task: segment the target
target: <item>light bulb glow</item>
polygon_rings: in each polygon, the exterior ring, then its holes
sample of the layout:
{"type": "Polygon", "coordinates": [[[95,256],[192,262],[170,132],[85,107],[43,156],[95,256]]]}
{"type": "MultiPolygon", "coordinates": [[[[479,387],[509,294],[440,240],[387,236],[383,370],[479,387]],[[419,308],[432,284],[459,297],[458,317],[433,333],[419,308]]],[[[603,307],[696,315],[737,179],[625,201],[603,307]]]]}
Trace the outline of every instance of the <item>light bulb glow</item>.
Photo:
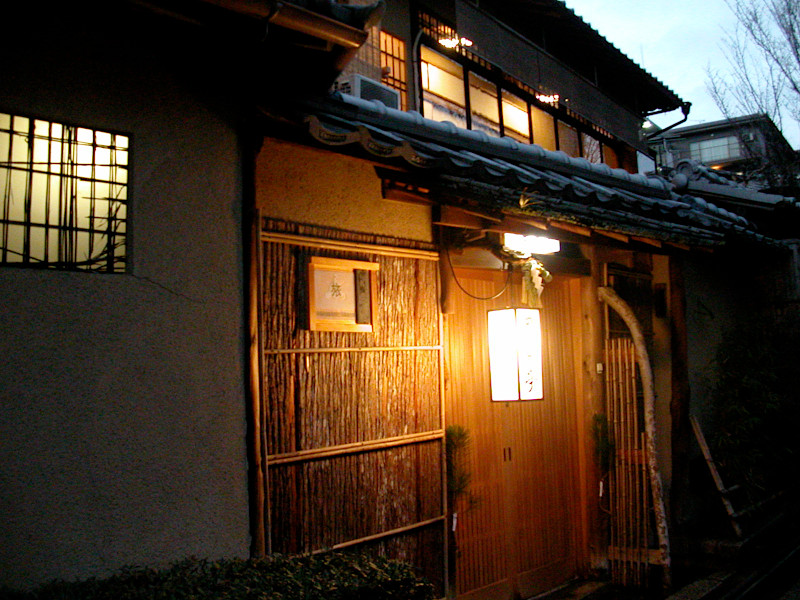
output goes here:
{"type": "Polygon", "coordinates": [[[528,236],[516,234],[505,233],[503,243],[506,248],[524,255],[531,255],[552,254],[560,251],[560,241],[542,236],[528,236]]]}

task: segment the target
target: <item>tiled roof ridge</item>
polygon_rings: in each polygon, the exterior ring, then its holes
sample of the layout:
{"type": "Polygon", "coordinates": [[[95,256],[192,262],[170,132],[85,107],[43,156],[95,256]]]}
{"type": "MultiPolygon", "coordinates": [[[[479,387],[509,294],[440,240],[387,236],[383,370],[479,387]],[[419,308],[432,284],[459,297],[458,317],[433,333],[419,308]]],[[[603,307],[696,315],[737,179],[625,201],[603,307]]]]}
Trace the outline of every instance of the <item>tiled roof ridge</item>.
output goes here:
{"type": "MultiPolygon", "coordinates": [[[[634,186],[666,198],[671,193],[672,185],[662,177],[630,173],[622,169],[614,169],[602,163],[592,163],[584,158],[571,157],[562,151],[550,151],[536,144],[525,144],[508,137],[501,138],[490,136],[483,132],[460,128],[451,123],[436,121],[426,118],[416,111],[403,111],[391,108],[376,100],[365,100],[335,91],[329,98],[354,110],[358,119],[407,134],[420,136],[442,143],[480,152],[485,152],[508,159],[538,166],[546,161],[548,167],[558,169],[559,165],[571,172],[578,170],[588,178],[607,182],[609,178],[622,185],[634,186]]],[[[325,108],[335,108],[334,104],[325,108]]]]}
{"type": "Polygon", "coordinates": [[[359,152],[408,168],[436,171],[441,182],[453,177],[468,185],[487,185],[494,188],[505,210],[540,211],[571,214],[579,220],[589,218],[592,222],[606,213],[617,226],[632,218],[661,239],[681,231],[696,239],[705,237],[691,231],[698,228],[716,236],[725,233],[732,236],[772,245],[782,244],[759,233],[755,224],[743,216],[684,190],[677,190],[672,183],[658,175],[645,176],[571,157],[562,152],[552,152],[535,145],[523,144],[509,138],[494,138],[482,133],[423,118],[419,113],[391,109],[377,101],[367,101],[340,93],[310,102],[303,109],[309,133],[318,141],[328,146],[360,148],[359,152]],[[509,197],[519,204],[524,196],[531,196],[531,205],[511,207],[509,197]]]}

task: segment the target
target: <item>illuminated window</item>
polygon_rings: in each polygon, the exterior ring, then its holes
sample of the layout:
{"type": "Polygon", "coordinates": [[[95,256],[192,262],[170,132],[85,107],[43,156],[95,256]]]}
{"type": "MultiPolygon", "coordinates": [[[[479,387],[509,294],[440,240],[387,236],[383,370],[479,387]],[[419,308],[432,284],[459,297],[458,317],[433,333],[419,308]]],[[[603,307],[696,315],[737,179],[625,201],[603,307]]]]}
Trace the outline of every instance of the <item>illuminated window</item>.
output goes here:
{"type": "Polygon", "coordinates": [[[128,136],[20,116],[0,113],[0,252],[0,264],[109,272],[123,272],[126,266],[127,198],[129,146],[128,136]]]}
{"type": "Polygon", "coordinates": [[[380,31],[380,57],[382,72],[382,82],[387,85],[399,91],[401,100],[401,110],[407,110],[407,98],[408,88],[406,64],[406,45],[403,40],[384,31],[380,31]]]}
{"type": "Polygon", "coordinates": [[[530,122],[528,112],[528,106],[526,102],[517,96],[504,90],[502,92],[502,110],[504,131],[504,135],[512,137],[518,141],[525,143],[530,143],[530,122]]]}
{"type": "Polygon", "coordinates": [[[555,125],[554,117],[548,113],[531,105],[531,113],[533,125],[533,142],[547,150],[555,151],[557,148],[556,144],[555,125]]]}
{"type": "MultiPolygon", "coordinates": [[[[492,136],[506,136],[525,144],[533,143],[551,151],[560,150],[573,157],[583,157],[593,163],[606,162],[616,168],[621,164],[615,152],[610,150],[602,140],[611,139],[611,134],[568,108],[563,102],[559,94],[550,89],[545,93],[532,87],[479,56],[471,41],[462,36],[452,27],[435,17],[424,12],[419,12],[419,26],[423,44],[420,48],[420,77],[423,105],[421,111],[426,118],[453,123],[458,127],[481,131],[492,136]]],[[[388,64],[388,59],[384,59],[384,70],[388,64]]]]}
{"type": "Polygon", "coordinates": [[[423,113],[425,117],[438,121],[447,121],[463,128],[467,127],[465,94],[462,67],[456,63],[442,56],[426,47],[421,47],[421,70],[423,94],[423,113]]]}
{"type": "Polygon", "coordinates": [[[500,136],[498,89],[496,85],[470,72],[469,79],[469,96],[472,119],[472,129],[484,132],[493,136],[500,136]]]}
{"type": "Polygon", "coordinates": [[[703,162],[709,162],[726,160],[741,157],[742,155],[738,138],[735,136],[727,136],[725,137],[715,138],[689,143],[691,158],[703,162]]]}

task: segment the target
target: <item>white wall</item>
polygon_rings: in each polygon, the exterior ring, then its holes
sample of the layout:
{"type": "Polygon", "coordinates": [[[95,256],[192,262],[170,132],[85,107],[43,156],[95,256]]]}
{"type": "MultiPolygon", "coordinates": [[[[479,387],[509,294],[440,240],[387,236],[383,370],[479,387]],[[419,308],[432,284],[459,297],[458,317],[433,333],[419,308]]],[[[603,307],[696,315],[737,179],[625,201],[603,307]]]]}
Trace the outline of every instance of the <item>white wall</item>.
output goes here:
{"type": "Polygon", "coordinates": [[[133,149],[129,254],[133,264],[129,274],[111,275],[0,268],[0,585],[28,586],[45,580],[103,574],[127,564],[158,564],[190,556],[247,556],[249,546],[246,454],[244,330],[240,160],[237,133],[218,100],[206,100],[208,90],[219,84],[211,72],[200,82],[183,67],[192,54],[173,60],[157,35],[143,35],[110,12],[106,30],[78,22],[77,9],[49,19],[41,6],[33,28],[6,21],[24,39],[2,36],[0,47],[6,58],[0,85],[0,109],[130,134],[133,149]]]}

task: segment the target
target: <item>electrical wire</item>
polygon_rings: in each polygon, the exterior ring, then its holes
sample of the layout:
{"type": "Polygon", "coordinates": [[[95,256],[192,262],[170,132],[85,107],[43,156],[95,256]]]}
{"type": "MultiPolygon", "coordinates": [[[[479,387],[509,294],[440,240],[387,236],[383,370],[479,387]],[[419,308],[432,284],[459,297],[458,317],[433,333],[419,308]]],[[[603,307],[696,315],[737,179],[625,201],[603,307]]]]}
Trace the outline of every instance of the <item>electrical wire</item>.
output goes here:
{"type": "Polygon", "coordinates": [[[450,270],[454,281],[459,289],[472,299],[483,301],[488,301],[493,300],[499,297],[507,290],[511,280],[512,269],[509,267],[507,270],[507,277],[502,289],[494,295],[487,297],[482,297],[474,295],[467,291],[460,283],[457,278],[450,256],[450,249],[446,247],[445,252],[450,270]]]}

